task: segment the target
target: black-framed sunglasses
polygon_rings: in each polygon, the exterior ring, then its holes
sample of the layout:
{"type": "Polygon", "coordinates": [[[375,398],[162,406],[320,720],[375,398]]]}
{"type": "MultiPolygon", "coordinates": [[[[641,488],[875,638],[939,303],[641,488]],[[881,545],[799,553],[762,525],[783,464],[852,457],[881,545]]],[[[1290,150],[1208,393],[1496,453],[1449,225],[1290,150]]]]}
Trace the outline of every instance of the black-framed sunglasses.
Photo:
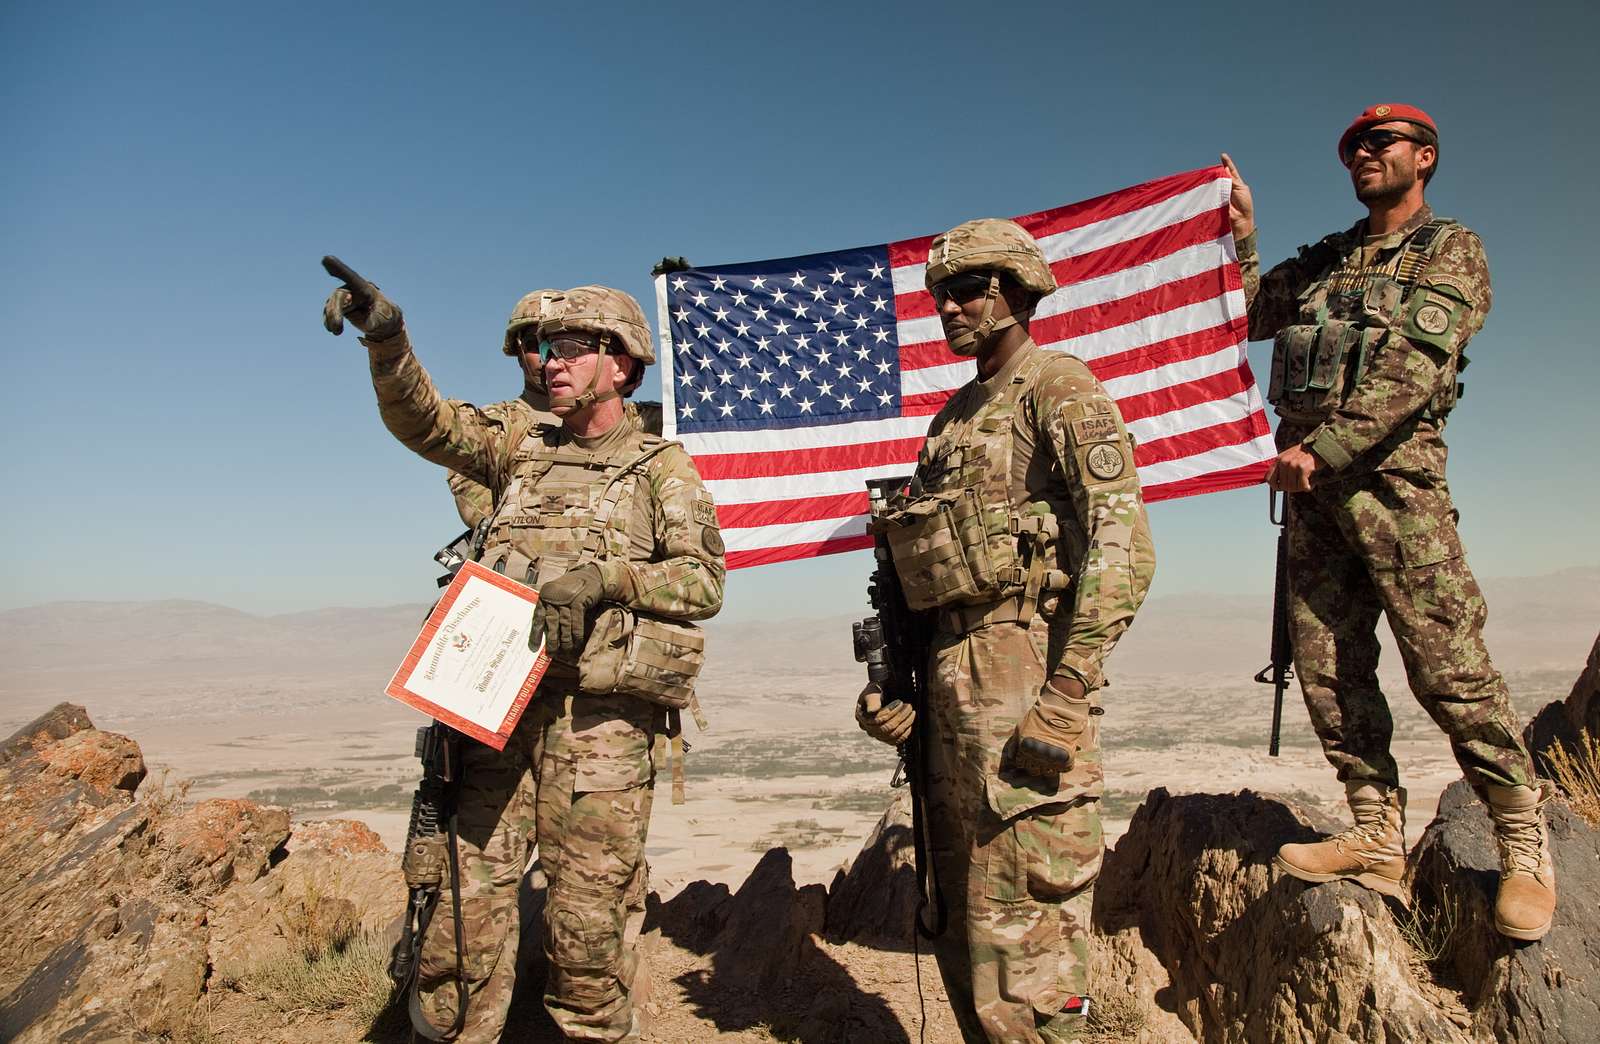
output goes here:
{"type": "Polygon", "coordinates": [[[934,285],[930,291],[936,303],[941,305],[948,300],[954,300],[957,304],[964,305],[988,292],[992,274],[988,272],[969,272],[953,276],[934,285]]]}
{"type": "Polygon", "coordinates": [[[1347,167],[1352,165],[1356,152],[1363,149],[1371,156],[1377,156],[1398,141],[1406,141],[1421,144],[1421,140],[1414,136],[1387,129],[1369,129],[1356,134],[1347,143],[1342,156],[1343,164],[1347,167]]]}
{"type": "Polygon", "coordinates": [[[567,361],[574,360],[584,355],[600,351],[603,347],[598,339],[592,339],[570,334],[560,334],[548,339],[539,340],[538,348],[541,364],[547,364],[552,357],[567,361]]]}

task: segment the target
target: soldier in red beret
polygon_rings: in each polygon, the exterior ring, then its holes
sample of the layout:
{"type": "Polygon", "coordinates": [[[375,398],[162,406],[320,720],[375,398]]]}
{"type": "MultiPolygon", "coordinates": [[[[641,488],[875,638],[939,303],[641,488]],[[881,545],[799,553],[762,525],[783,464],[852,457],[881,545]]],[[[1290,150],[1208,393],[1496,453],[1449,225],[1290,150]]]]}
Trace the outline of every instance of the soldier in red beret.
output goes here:
{"type": "Polygon", "coordinates": [[[1444,426],[1458,399],[1465,347],[1491,308],[1490,278],[1480,239],[1461,223],[1434,216],[1423,195],[1439,164],[1438,125],[1420,108],[1390,102],[1361,112],[1339,138],[1338,155],[1368,216],[1260,274],[1251,194],[1228,155],[1221,158],[1233,180],[1230,209],[1252,339],[1274,339],[1269,397],[1281,419],[1269,485],[1287,493],[1291,632],[1295,665],[1315,731],[1346,790],[1355,825],[1325,841],[1281,846],[1275,863],[1289,874],[1312,883],[1346,879],[1405,900],[1404,790],[1389,747],[1394,723],[1378,682],[1377,619],[1387,616],[1415,695],[1447,735],[1466,779],[1490,810],[1503,866],[1495,912],[1497,930],[1513,939],[1536,940],[1548,932],[1556,902],[1554,873],[1541,809],[1553,788],[1537,778],[1506,688],[1481,638],[1487,605],[1464,557],[1445,476],[1444,426]]]}

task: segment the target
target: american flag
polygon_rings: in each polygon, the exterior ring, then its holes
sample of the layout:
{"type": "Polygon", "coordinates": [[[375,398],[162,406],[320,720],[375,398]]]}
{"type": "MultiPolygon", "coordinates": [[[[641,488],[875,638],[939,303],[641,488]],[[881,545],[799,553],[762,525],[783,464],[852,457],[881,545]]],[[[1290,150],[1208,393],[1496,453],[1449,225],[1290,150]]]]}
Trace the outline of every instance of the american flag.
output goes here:
{"type": "MultiPolygon", "coordinates": [[[[923,276],[930,236],[863,248],[679,272],[656,279],[662,347],[665,433],[684,442],[716,501],[730,569],[868,547],[865,479],[910,473],[934,412],[975,373],[975,363],[950,354],[923,276]]],[[[1245,351],[1245,308],[1227,212],[1230,181],[1221,167],[1178,174],[1093,199],[1014,219],[1037,239],[1061,286],[1036,308],[1030,330],[1038,344],[1083,358],[1115,399],[1137,443],[1136,461],[1147,501],[1236,488],[1261,481],[1276,451],[1245,351]]]]}

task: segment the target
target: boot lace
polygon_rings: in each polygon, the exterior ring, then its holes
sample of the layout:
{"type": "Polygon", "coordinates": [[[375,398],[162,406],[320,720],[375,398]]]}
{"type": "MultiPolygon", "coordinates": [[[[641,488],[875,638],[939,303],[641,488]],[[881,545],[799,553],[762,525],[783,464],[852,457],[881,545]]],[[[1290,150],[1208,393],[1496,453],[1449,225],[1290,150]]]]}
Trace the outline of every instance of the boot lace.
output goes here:
{"type": "Polygon", "coordinates": [[[1543,864],[1541,823],[1533,822],[1513,822],[1502,824],[1496,835],[1505,874],[1522,873],[1537,877],[1543,864]]]}

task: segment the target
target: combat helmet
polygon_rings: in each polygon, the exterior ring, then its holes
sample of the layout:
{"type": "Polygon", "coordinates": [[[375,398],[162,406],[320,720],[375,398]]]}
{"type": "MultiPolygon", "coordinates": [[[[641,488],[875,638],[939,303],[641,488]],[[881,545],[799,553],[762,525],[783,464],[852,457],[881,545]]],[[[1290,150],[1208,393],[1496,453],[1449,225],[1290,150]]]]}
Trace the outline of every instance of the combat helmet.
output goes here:
{"type": "Polygon", "coordinates": [[[520,354],[517,342],[517,331],[529,326],[537,327],[550,307],[551,302],[560,295],[560,291],[553,289],[544,289],[531,292],[519,299],[507,323],[503,345],[504,355],[515,356],[520,354]]]}
{"type": "Polygon", "coordinates": [[[618,289],[595,285],[587,285],[564,291],[553,299],[540,322],[541,332],[554,335],[564,331],[584,332],[599,335],[605,345],[620,344],[625,353],[648,366],[656,361],[650,329],[640,306],[634,297],[618,289]]]}
{"type": "Polygon", "coordinates": [[[626,388],[596,393],[595,387],[600,371],[597,366],[589,388],[576,398],[552,397],[552,406],[581,409],[592,403],[614,398],[632,391],[642,381],[642,368],[656,362],[650,329],[640,305],[631,295],[618,289],[595,285],[587,285],[563,291],[552,299],[539,322],[541,341],[553,338],[563,333],[582,333],[599,337],[601,352],[614,353],[616,346],[642,364],[626,388]]]}
{"type": "Polygon", "coordinates": [[[1056,290],[1057,283],[1042,252],[1033,237],[1016,222],[1004,219],[986,218],[966,222],[934,238],[930,245],[924,281],[929,290],[952,277],[971,272],[987,272],[991,275],[983,315],[977,328],[949,341],[951,350],[961,355],[973,355],[995,334],[1031,314],[1032,306],[1015,312],[1005,319],[995,320],[992,315],[994,302],[1000,291],[999,273],[1005,273],[1025,289],[1040,297],[1056,290]]]}

